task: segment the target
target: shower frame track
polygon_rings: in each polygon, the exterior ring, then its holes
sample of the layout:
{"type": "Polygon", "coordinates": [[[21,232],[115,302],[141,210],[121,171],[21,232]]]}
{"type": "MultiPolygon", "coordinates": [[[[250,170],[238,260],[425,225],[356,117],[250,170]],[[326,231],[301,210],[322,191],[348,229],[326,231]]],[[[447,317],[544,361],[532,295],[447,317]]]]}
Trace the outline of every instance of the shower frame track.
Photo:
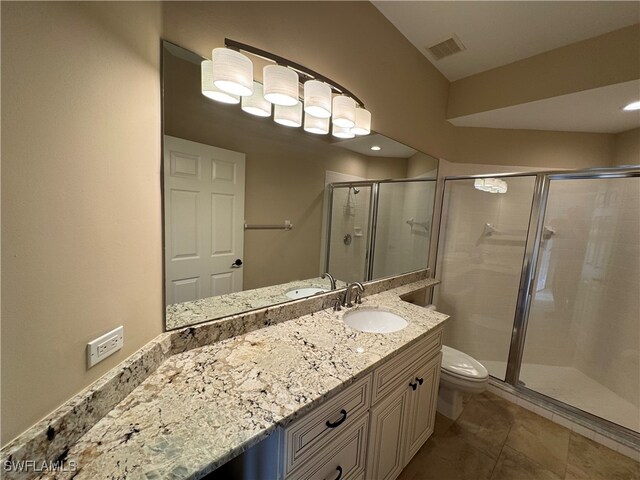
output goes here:
{"type": "Polygon", "coordinates": [[[543,226],[550,185],[552,180],[625,178],[640,177],[640,165],[610,168],[598,168],[572,171],[560,170],[454,176],[445,176],[440,196],[440,215],[436,251],[432,264],[432,271],[437,275],[437,257],[442,229],[442,221],[446,216],[445,193],[447,181],[458,180],[472,180],[480,178],[495,178],[536,177],[535,181],[528,229],[515,312],[506,372],[504,380],[492,376],[491,381],[496,387],[526,399],[574,422],[640,451],[640,433],[528,388],[519,381],[525,344],[528,319],[531,307],[536,276],[539,248],[543,233],[543,226]]]}
{"type": "MultiPolygon", "coordinates": [[[[431,178],[395,179],[373,180],[368,180],[348,182],[335,182],[327,185],[329,195],[326,222],[327,225],[324,270],[328,272],[329,270],[331,247],[332,219],[333,209],[334,189],[339,188],[366,187],[371,187],[369,215],[368,222],[367,247],[365,253],[365,264],[364,281],[368,281],[373,280],[373,274],[377,225],[379,190],[380,184],[399,183],[409,183],[432,182],[437,185],[437,178],[433,177],[431,178]]],[[[435,210],[435,204],[431,219],[433,225],[435,210]]],[[[423,268],[427,268],[429,261],[427,257],[427,264],[423,268]]]]}

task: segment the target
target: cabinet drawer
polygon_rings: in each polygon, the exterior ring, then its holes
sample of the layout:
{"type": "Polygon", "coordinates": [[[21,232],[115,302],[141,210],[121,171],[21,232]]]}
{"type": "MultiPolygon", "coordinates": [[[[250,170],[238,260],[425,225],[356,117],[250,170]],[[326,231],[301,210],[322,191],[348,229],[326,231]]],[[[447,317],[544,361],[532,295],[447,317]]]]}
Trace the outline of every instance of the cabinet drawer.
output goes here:
{"type": "Polygon", "coordinates": [[[341,433],[348,429],[354,422],[360,416],[368,410],[370,404],[371,374],[355,383],[310,413],[286,428],[285,433],[285,474],[288,474],[297,468],[308,459],[315,455],[317,451],[341,433]]]}
{"type": "Polygon", "coordinates": [[[335,438],[330,447],[322,451],[317,461],[307,463],[308,467],[303,468],[286,479],[307,480],[334,480],[338,477],[342,480],[358,480],[363,478],[366,460],[368,436],[368,428],[369,416],[365,415],[358,418],[350,427],[335,438]]]}
{"type": "Polygon", "coordinates": [[[396,390],[412,376],[414,372],[410,371],[409,367],[417,362],[435,355],[441,350],[442,342],[442,329],[440,328],[435,332],[431,333],[414,345],[391,360],[376,369],[373,374],[372,404],[374,404],[388,394],[396,390]]]}

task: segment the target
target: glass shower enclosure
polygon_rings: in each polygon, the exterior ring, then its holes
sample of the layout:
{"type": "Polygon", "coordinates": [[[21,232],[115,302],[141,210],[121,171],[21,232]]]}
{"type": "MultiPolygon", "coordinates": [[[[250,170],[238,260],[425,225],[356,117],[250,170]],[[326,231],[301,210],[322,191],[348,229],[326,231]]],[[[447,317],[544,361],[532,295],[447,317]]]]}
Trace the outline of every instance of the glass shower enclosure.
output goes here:
{"type": "Polygon", "coordinates": [[[445,330],[444,343],[470,354],[486,365],[492,376],[507,386],[583,422],[633,442],[640,441],[640,172],[639,168],[618,168],[565,173],[559,172],[489,177],[491,186],[496,178],[507,184],[504,193],[482,189],[488,177],[448,177],[444,183],[442,216],[435,275],[443,282],[434,291],[434,303],[452,318],[445,330]]]}
{"type": "Polygon", "coordinates": [[[394,180],[336,183],[328,185],[329,201],[325,270],[331,272],[335,277],[347,282],[371,280],[426,268],[428,264],[428,256],[432,227],[436,185],[436,178],[424,179],[394,180]]]}

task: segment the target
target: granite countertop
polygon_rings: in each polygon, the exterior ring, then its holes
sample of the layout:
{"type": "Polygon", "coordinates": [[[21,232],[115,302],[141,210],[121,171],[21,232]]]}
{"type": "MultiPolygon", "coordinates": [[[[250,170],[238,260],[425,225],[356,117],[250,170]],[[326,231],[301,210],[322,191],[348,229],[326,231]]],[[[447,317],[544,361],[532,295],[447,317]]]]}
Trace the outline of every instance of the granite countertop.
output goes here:
{"type": "Polygon", "coordinates": [[[399,297],[432,285],[434,281],[426,279],[363,298],[362,305],[340,312],[327,309],[171,356],[112,410],[99,421],[66,452],[66,459],[77,463],[77,471],[42,474],[41,478],[97,479],[102,478],[137,479],[200,478],[259,442],[280,426],[286,425],[375,368],[381,361],[441,325],[449,317],[403,301],[399,297]],[[389,334],[362,333],[347,327],[341,320],[345,311],[374,307],[384,308],[399,314],[410,322],[402,331],[389,334]]]}
{"type": "MultiPolygon", "coordinates": [[[[211,320],[246,311],[262,308],[284,302],[289,302],[293,300],[285,295],[292,290],[304,288],[322,288],[330,290],[330,280],[317,277],[304,280],[298,280],[276,285],[211,297],[166,306],[166,328],[170,330],[184,327],[198,323],[211,320]]],[[[336,279],[337,288],[344,288],[346,283],[336,279]]]]}

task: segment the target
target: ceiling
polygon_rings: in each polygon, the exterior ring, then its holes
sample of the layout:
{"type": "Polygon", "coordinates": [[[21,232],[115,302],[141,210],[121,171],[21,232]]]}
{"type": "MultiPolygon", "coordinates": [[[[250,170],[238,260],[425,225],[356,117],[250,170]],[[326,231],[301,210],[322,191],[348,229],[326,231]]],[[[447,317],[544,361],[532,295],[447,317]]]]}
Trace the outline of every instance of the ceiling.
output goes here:
{"type": "MultiPolygon", "coordinates": [[[[373,1],[376,7],[450,82],[501,66],[631,25],[640,23],[640,1],[379,1],[373,1]],[[452,36],[456,35],[465,46],[466,50],[438,60],[426,49],[452,36]]],[[[622,112],[621,107],[640,98],[640,80],[568,94],[449,119],[455,126],[579,132],[616,133],[640,127],[640,112],[622,112]]]]}
{"type": "Polygon", "coordinates": [[[333,144],[364,155],[372,157],[403,158],[409,158],[418,152],[417,151],[403,144],[377,133],[372,133],[371,135],[361,136],[357,136],[353,139],[337,140],[333,144]],[[379,146],[381,150],[375,151],[371,150],[371,146],[379,146]]]}
{"type": "Polygon", "coordinates": [[[427,58],[451,81],[462,78],[557,48],[590,38],[640,22],[640,1],[529,1],[525,2],[509,1],[372,1],[379,11],[427,58]],[[456,34],[465,46],[466,50],[440,60],[435,60],[425,48],[449,38],[452,34],[456,34]]]}
{"type": "Polygon", "coordinates": [[[621,111],[622,107],[640,98],[640,80],[636,80],[569,94],[450,119],[455,126],[518,129],[610,133],[616,133],[640,127],[640,111],[621,111]]]}

